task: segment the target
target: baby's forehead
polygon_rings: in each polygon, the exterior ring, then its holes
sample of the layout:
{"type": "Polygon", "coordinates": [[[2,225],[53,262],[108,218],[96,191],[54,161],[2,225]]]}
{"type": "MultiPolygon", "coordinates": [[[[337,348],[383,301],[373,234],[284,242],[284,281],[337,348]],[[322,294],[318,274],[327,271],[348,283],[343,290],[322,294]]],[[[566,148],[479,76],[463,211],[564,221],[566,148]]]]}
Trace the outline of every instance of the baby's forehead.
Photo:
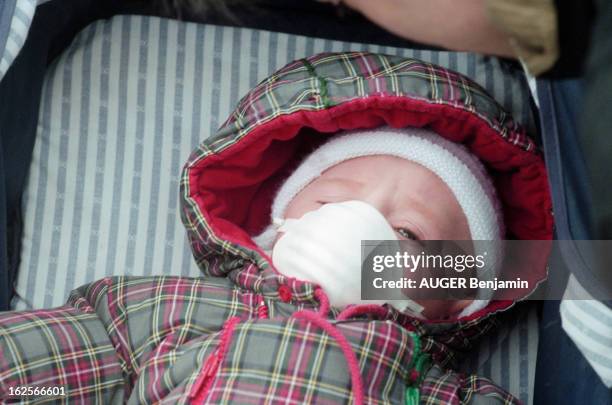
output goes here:
{"type": "Polygon", "coordinates": [[[415,205],[426,205],[426,201],[432,201],[433,206],[439,206],[444,207],[458,203],[455,196],[446,183],[431,170],[415,162],[391,155],[370,155],[346,160],[331,167],[325,171],[313,182],[308,193],[312,197],[332,194],[337,197],[342,196],[346,198],[367,199],[374,195],[379,199],[386,201],[394,200],[393,206],[399,210],[407,208],[411,208],[415,205]]]}
{"type": "Polygon", "coordinates": [[[344,178],[356,181],[366,181],[370,179],[380,180],[382,178],[387,178],[394,177],[408,181],[427,180],[434,182],[442,180],[436,174],[421,164],[399,157],[391,155],[383,155],[381,154],[356,157],[348,159],[334,165],[322,172],[319,178],[325,179],[334,178],[344,178]]]}

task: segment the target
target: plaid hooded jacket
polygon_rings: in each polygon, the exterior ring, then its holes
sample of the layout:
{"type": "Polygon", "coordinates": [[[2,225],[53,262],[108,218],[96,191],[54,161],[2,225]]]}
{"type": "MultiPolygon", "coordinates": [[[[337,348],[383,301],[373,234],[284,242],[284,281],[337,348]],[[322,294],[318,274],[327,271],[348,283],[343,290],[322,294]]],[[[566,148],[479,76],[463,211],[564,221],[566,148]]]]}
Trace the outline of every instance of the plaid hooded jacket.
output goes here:
{"type": "Polygon", "coordinates": [[[516,399],[486,379],[452,372],[457,355],[469,349],[475,340],[497,324],[496,314],[514,305],[512,300],[497,299],[472,316],[447,322],[424,323],[386,306],[366,305],[331,309],[324,292],[312,283],[287,278],[275,271],[269,258],[250,239],[267,225],[273,192],[301,158],[330,135],[343,130],[381,126],[428,126],[448,139],[465,144],[489,168],[501,198],[509,237],[521,239],[551,239],[553,222],[544,166],[534,144],[510,117],[480,86],[459,74],[421,61],[375,54],[353,52],[317,55],[288,64],[249,92],[215,135],[196,149],[185,166],[181,181],[182,216],[196,261],[205,276],[196,279],[179,277],[107,278],[74,290],[65,306],[56,309],[0,313],[0,400],[45,403],[160,403],[315,404],[348,403],[402,404],[517,403],[516,399]],[[41,389],[58,387],[43,393],[41,389]]]}

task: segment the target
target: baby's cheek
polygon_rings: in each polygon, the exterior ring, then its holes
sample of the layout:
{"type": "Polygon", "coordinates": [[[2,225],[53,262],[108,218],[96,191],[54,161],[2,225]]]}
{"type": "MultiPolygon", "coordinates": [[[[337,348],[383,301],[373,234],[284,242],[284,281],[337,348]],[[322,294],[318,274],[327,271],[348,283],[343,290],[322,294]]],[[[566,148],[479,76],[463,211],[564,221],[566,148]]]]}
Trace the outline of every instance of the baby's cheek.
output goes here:
{"type": "Polygon", "coordinates": [[[439,319],[443,319],[449,316],[449,303],[444,300],[425,300],[423,301],[416,301],[424,307],[423,314],[427,319],[435,320],[439,319]]]}
{"type": "Polygon", "coordinates": [[[464,308],[466,308],[472,301],[471,299],[463,300],[430,300],[414,300],[424,308],[422,314],[426,319],[435,320],[456,319],[464,308]]]}
{"type": "Polygon", "coordinates": [[[416,288],[404,290],[404,293],[410,298],[419,304],[424,307],[423,314],[427,319],[433,320],[452,319],[456,318],[463,309],[469,305],[477,294],[477,290],[473,289],[469,287],[469,278],[475,276],[475,270],[471,269],[467,269],[460,273],[445,269],[433,268],[435,269],[421,268],[417,271],[404,273],[404,276],[414,280],[416,288]]]}
{"type": "Polygon", "coordinates": [[[301,199],[296,197],[288,206],[285,212],[284,219],[291,218],[298,219],[307,213],[316,210],[321,206],[316,201],[308,199],[301,199]]]}

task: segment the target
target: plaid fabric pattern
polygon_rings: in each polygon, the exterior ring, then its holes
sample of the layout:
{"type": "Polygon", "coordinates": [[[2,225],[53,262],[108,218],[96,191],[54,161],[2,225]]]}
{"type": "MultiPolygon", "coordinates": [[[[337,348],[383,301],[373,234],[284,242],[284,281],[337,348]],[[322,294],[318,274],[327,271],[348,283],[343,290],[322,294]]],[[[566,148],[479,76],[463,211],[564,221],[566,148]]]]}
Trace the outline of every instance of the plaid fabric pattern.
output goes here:
{"type": "MultiPolygon", "coordinates": [[[[205,399],[205,403],[348,403],[352,401],[352,391],[346,363],[337,342],[321,329],[307,321],[285,316],[301,309],[317,309],[308,302],[285,303],[272,296],[237,288],[229,278],[205,278],[157,277],[139,278],[121,277],[104,279],[74,291],[67,305],[55,310],[5,313],[0,316],[0,400],[22,400],[29,403],[190,403],[194,385],[220,343],[220,331],[225,321],[233,317],[240,319],[228,344],[228,350],[216,371],[205,399]],[[9,397],[9,388],[19,386],[48,386],[65,387],[65,396],[9,397]],[[269,310],[269,319],[259,319],[257,309],[263,301],[269,310]]],[[[335,323],[357,356],[367,404],[403,403],[413,360],[417,335],[393,320],[352,319],[335,323]]],[[[465,378],[435,366],[428,370],[420,386],[421,398],[429,403],[478,403],[480,397],[495,398],[501,403],[512,403],[512,397],[487,381],[473,377],[465,378]]]]}
{"type": "MultiPolygon", "coordinates": [[[[320,329],[308,322],[289,318],[281,321],[275,320],[251,322],[240,325],[233,337],[231,346],[211,388],[208,399],[209,403],[286,403],[301,404],[305,403],[324,404],[349,403],[353,401],[349,374],[342,354],[336,343],[320,329]],[[262,364],[261,358],[274,360],[266,364],[262,364]]],[[[413,343],[410,332],[394,323],[374,321],[355,321],[339,324],[338,328],[349,340],[359,360],[365,385],[366,401],[370,403],[393,403],[403,398],[408,372],[407,366],[411,363],[413,343]]]]}
{"type": "Polygon", "coordinates": [[[434,365],[430,370],[423,382],[420,389],[421,397],[421,404],[431,405],[452,404],[477,403],[481,401],[484,403],[496,403],[508,405],[513,404],[520,404],[520,402],[511,395],[497,387],[487,379],[473,375],[467,376],[463,376],[450,371],[441,369],[438,365],[434,365]]]}
{"type": "Polygon", "coordinates": [[[36,403],[109,403],[123,400],[125,384],[118,355],[102,323],[96,314],[69,306],[65,306],[51,310],[5,313],[0,314],[0,403],[21,401],[36,403]],[[36,397],[10,396],[12,390],[24,387],[56,387],[65,389],[65,396],[40,396],[36,397]]]}
{"type": "Polygon", "coordinates": [[[496,316],[492,316],[465,321],[449,323],[428,324],[424,324],[418,320],[401,314],[391,307],[389,309],[395,313],[395,315],[388,315],[392,318],[396,318],[399,323],[405,327],[416,332],[421,338],[423,342],[423,350],[431,355],[435,362],[441,366],[452,368],[456,368],[461,358],[467,351],[471,350],[476,342],[500,324],[500,320],[496,316]]]}
{"type": "Polygon", "coordinates": [[[284,67],[266,79],[242,98],[234,112],[221,127],[216,138],[210,141],[209,145],[216,153],[250,132],[253,128],[279,116],[301,110],[317,110],[329,108],[359,98],[377,95],[415,98],[432,103],[449,105],[478,115],[510,142],[518,145],[527,150],[535,149],[532,142],[504,109],[479,85],[462,75],[442,67],[415,59],[363,52],[325,53],[298,60],[284,67]],[[233,139],[227,136],[229,132],[236,134],[233,139]]]}

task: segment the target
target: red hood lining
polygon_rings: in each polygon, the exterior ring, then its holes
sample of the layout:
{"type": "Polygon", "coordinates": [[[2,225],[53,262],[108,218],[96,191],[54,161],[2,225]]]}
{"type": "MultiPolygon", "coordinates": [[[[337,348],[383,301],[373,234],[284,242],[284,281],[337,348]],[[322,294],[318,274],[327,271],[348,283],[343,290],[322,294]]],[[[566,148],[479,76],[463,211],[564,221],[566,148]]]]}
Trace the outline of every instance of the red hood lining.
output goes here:
{"type": "Polygon", "coordinates": [[[508,237],[527,240],[552,240],[553,221],[545,166],[540,156],[532,151],[527,151],[507,141],[481,117],[460,107],[401,97],[375,96],[354,100],[325,110],[313,111],[302,110],[275,118],[254,128],[246,137],[218,153],[200,160],[190,169],[189,178],[191,195],[215,235],[219,238],[254,250],[266,257],[250,238],[260,232],[269,222],[272,199],[281,181],[289,175],[301,158],[337,131],[385,126],[400,127],[428,127],[448,139],[465,145],[484,162],[490,172],[502,203],[508,237]]]}

